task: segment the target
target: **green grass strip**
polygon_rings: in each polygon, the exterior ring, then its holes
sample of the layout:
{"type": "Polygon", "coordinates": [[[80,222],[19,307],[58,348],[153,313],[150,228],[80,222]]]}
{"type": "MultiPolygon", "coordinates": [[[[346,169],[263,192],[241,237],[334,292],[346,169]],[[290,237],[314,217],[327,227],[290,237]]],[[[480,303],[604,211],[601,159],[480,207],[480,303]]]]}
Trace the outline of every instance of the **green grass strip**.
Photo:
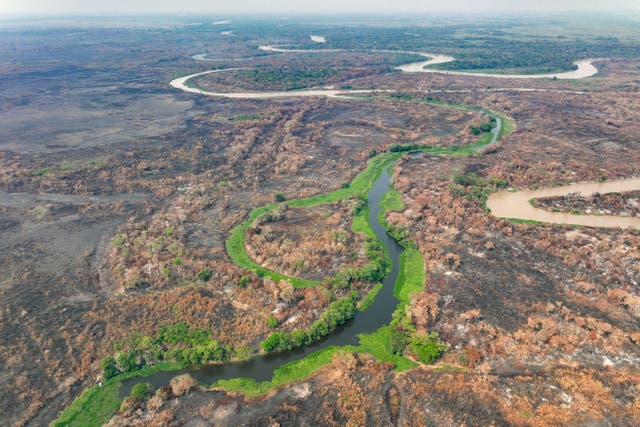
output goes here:
{"type": "Polygon", "coordinates": [[[50,426],[97,426],[102,425],[107,422],[115,412],[119,409],[121,402],[118,391],[120,386],[120,380],[110,380],[101,387],[94,385],[85,390],[81,395],[74,400],[70,406],[65,409],[55,421],[50,424],[50,426]]]}
{"type": "MultiPolygon", "coordinates": [[[[232,229],[230,236],[225,243],[226,248],[231,260],[241,267],[254,271],[259,275],[269,277],[276,281],[284,280],[290,282],[294,287],[299,288],[318,286],[321,282],[300,278],[287,276],[264,268],[253,261],[245,251],[244,240],[247,231],[255,219],[279,207],[281,203],[275,203],[253,209],[245,221],[232,229]]],[[[348,188],[341,188],[332,192],[301,199],[284,202],[288,207],[307,207],[331,203],[351,197],[366,197],[367,193],[384,168],[407,152],[381,153],[370,160],[367,166],[351,183],[348,188]]],[[[498,135],[497,141],[515,130],[515,123],[505,116],[491,110],[426,98],[418,101],[428,104],[442,106],[469,111],[478,111],[501,119],[502,127],[498,135]]],[[[488,133],[479,138],[476,144],[465,146],[441,147],[426,147],[416,151],[422,152],[434,155],[466,156],[474,153],[476,148],[490,143],[493,135],[488,133]]],[[[404,208],[401,195],[394,189],[381,204],[387,203],[390,210],[400,210],[404,208]]],[[[390,97],[397,100],[409,101],[414,99],[390,97]]]]}
{"type": "MultiPolygon", "coordinates": [[[[280,386],[304,379],[331,362],[335,353],[339,350],[371,354],[379,360],[393,363],[396,370],[406,370],[417,366],[414,362],[389,352],[389,341],[392,331],[390,326],[384,326],[373,333],[359,336],[359,346],[329,347],[275,369],[272,380],[259,383],[252,379],[240,378],[219,381],[212,387],[220,387],[228,391],[242,392],[249,397],[257,397],[280,386]]],[[[119,389],[122,381],[136,376],[147,377],[156,372],[178,370],[184,366],[178,363],[163,362],[152,366],[147,366],[138,371],[122,374],[107,381],[101,387],[91,386],[73,401],[50,426],[100,426],[107,422],[120,406],[119,389]]],[[[300,207],[334,202],[353,196],[365,196],[384,168],[408,152],[383,153],[371,159],[364,171],[357,176],[348,188],[307,198],[285,202],[287,206],[300,207]]],[[[253,262],[244,250],[244,236],[253,221],[281,205],[275,203],[253,209],[245,221],[234,228],[225,244],[228,253],[236,264],[278,280],[287,280],[297,287],[315,286],[317,282],[289,277],[264,269],[253,262]]],[[[400,301],[399,309],[408,304],[410,293],[423,290],[425,281],[424,261],[417,247],[409,245],[400,257],[399,276],[394,288],[394,296],[400,301]]],[[[502,127],[498,139],[512,132],[516,125],[505,116],[495,112],[437,100],[429,100],[425,103],[473,111],[486,111],[502,119],[502,127]]],[[[439,155],[461,156],[473,153],[473,147],[424,148],[418,151],[439,155]]],[[[394,189],[383,196],[381,201],[382,211],[404,209],[400,193],[394,189]]],[[[368,223],[368,206],[354,217],[352,229],[370,236],[374,235],[368,223]]],[[[378,285],[363,301],[360,307],[370,305],[379,290],[378,285]]],[[[509,219],[514,222],[530,223],[534,221],[509,219]]]]}
{"type": "Polygon", "coordinates": [[[105,425],[120,407],[122,401],[119,396],[119,389],[122,381],[135,377],[147,377],[159,371],[170,371],[182,369],[184,367],[181,363],[162,362],[152,366],[146,366],[139,370],[119,375],[104,382],[101,387],[96,384],[88,388],[79,396],[60,414],[58,418],[51,423],[49,427],[70,426],[88,427],[105,425]]]}
{"type": "MultiPolygon", "coordinates": [[[[253,222],[259,217],[278,208],[281,203],[275,203],[256,208],[249,215],[246,221],[233,228],[225,244],[228,253],[232,261],[238,265],[247,269],[255,271],[258,275],[269,277],[277,281],[284,280],[289,281],[295,288],[314,287],[322,282],[283,275],[264,268],[253,261],[245,251],[244,242],[246,233],[253,222]]],[[[404,153],[383,153],[371,159],[366,167],[352,182],[348,188],[341,188],[335,191],[306,198],[283,202],[287,207],[307,207],[336,202],[351,197],[365,197],[385,166],[400,157],[404,153]]],[[[366,232],[360,218],[358,228],[371,237],[372,233],[366,232]]],[[[363,220],[366,224],[366,215],[363,220]]]]}
{"type": "Polygon", "coordinates": [[[417,364],[402,356],[394,354],[390,351],[390,339],[393,328],[387,325],[380,328],[375,332],[368,334],[359,335],[359,345],[355,347],[346,347],[353,351],[359,353],[367,353],[373,355],[377,360],[392,363],[396,371],[402,371],[414,368],[417,364]]]}
{"type": "Polygon", "coordinates": [[[377,295],[381,289],[382,289],[383,285],[382,283],[378,283],[361,301],[358,307],[358,311],[362,312],[368,309],[374,301],[377,295]]]}
{"type": "Polygon", "coordinates": [[[401,211],[406,208],[402,198],[402,194],[397,190],[394,187],[390,186],[389,190],[383,195],[379,203],[382,211],[381,213],[385,213],[391,211],[401,211]]]}
{"type": "Polygon", "coordinates": [[[274,371],[274,375],[271,381],[258,382],[250,378],[237,378],[218,381],[208,388],[213,389],[220,388],[230,392],[239,392],[250,398],[259,397],[279,387],[307,378],[320,369],[333,361],[334,354],[338,351],[365,353],[370,354],[380,361],[392,363],[396,371],[402,371],[414,368],[417,364],[401,356],[393,354],[389,351],[389,342],[392,331],[391,326],[383,326],[375,332],[370,334],[364,334],[359,336],[360,341],[358,346],[349,346],[339,347],[331,346],[313,353],[301,359],[285,364],[274,371]]]}
{"type": "Polygon", "coordinates": [[[357,233],[361,233],[370,238],[376,238],[375,234],[371,228],[368,220],[370,209],[368,205],[365,205],[357,215],[355,215],[352,221],[352,230],[357,233]]]}
{"type": "Polygon", "coordinates": [[[253,379],[249,378],[237,378],[217,381],[211,388],[221,388],[228,391],[240,392],[251,398],[260,396],[276,388],[308,377],[322,367],[332,362],[334,353],[341,349],[338,347],[328,347],[311,354],[301,359],[283,365],[275,370],[272,380],[263,382],[257,382],[253,379]]]}
{"type": "Polygon", "coordinates": [[[331,346],[313,353],[301,359],[283,365],[274,371],[273,379],[269,381],[258,382],[250,378],[237,378],[218,381],[208,388],[213,389],[220,388],[230,392],[240,392],[250,398],[259,397],[279,387],[307,378],[320,369],[333,361],[334,354],[338,351],[365,353],[370,354],[380,361],[392,363],[396,371],[404,371],[418,366],[415,362],[390,352],[389,342],[392,331],[391,326],[383,326],[374,333],[359,335],[359,346],[349,346],[339,347],[331,346]]]}
{"type": "Polygon", "coordinates": [[[515,218],[504,218],[513,223],[519,224],[534,225],[546,225],[549,224],[541,221],[525,219],[515,218]]]}
{"type": "Polygon", "coordinates": [[[424,258],[416,246],[412,244],[407,246],[400,256],[399,275],[394,290],[394,296],[400,301],[399,308],[409,304],[410,294],[416,292],[423,291],[426,278],[424,267],[424,258]]]}

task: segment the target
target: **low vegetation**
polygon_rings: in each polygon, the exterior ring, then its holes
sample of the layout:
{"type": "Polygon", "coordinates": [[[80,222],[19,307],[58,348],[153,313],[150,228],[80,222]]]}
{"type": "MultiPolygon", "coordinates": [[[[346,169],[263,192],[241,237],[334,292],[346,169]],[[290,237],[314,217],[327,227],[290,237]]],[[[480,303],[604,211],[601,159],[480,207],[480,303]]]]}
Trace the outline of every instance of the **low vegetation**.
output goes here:
{"type": "Polygon", "coordinates": [[[57,419],[51,423],[51,427],[59,427],[72,425],[77,426],[95,426],[104,424],[117,411],[121,404],[119,393],[121,382],[132,377],[147,377],[159,371],[175,371],[181,369],[183,365],[175,363],[163,362],[152,366],[147,366],[137,371],[121,374],[100,384],[96,384],[88,388],[69,405],[65,410],[61,412],[57,419]]]}
{"type": "Polygon", "coordinates": [[[616,215],[631,216],[640,217],[640,191],[635,190],[621,193],[608,193],[602,194],[598,193],[588,196],[584,196],[578,193],[568,194],[564,196],[545,197],[531,200],[530,203],[534,206],[547,210],[555,212],[567,212],[575,214],[616,215]]]}
{"type": "Polygon", "coordinates": [[[135,336],[127,343],[121,343],[116,346],[119,350],[114,356],[108,356],[102,359],[100,363],[103,373],[103,379],[108,380],[120,374],[134,372],[146,366],[154,365],[161,361],[169,361],[194,365],[209,361],[227,361],[234,357],[235,353],[232,347],[221,343],[213,339],[211,330],[191,327],[185,322],[179,322],[169,326],[161,326],[155,337],[143,336],[135,336]]]}
{"type": "MultiPolygon", "coordinates": [[[[105,408],[99,403],[108,392],[115,404],[105,409],[86,425],[94,425],[96,420],[104,420],[117,409],[117,391],[121,380],[135,376],[144,377],[156,371],[176,369],[187,364],[196,364],[208,361],[227,361],[232,358],[245,359],[249,357],[245,348],[236,349],[213,340],[208,329],[189,328],[187,324],[180,323],[160,329],[156,338],[138,337],[113,357],[106,357],[101,363],[105,377],[110,377],[100,389],[91,386],[59,418],[56,425],[67,425],[62,420],[78,420],[86,413],[94,413],[90,408],[105,408]]],[[[403,355],[409,355],[424,363],[433,363],[447,348],[433,332],[422,336],[415,333],[405,312],[411,292],[423,290],[425,279],[423,258],[414,243],[407,239],[405,230],[392,228],[388,223],[389,231],[406,248],[400,258],[400,273],[393,293],[400,301],[391,323],[370,334],[362,335],[358,346],[347,346],[343,350],[373,354],[378,360],[390,362],[399,370],[409,369],[417,365],[403,355]]],[[[251,223],[257,218],[276,209],[283,203],[291,207],[313,206],[354,197],[365,200],[368,191],[383,169],[405,153],[417,149],[411,146],[406,149],[400,147],[387,153],[376,154],[364,170],[347,186],[343,186],[336,191],[307,198],[286,201],[283,195],[275,195],[279,202],[254,209],[245,221],[233,229],[226,243],[227,251],[234,262],[263,276],[267,276],[277,280],[286,280],[296,287],[317,286],[318,282],[289,277],[264,269],[253,262],[244,250],[244,236],[251,223]]],[[[276,332],[261,343],[263,350],[270,352],[288,350],[320,338],[353,317],[357,311],[356,296],[352,293],[349,297],[334,302],[318,321],[308,330],[297,330],[290,333],[276,332]]],[[[330,347],[276,369],[271,381],[258,383],[252,379],[243,378],[219,381],[213,386],[232,391],[240,391],[249,396],[257,396],[283,384],[304,378],[331,361],[338,348],[330,347]]],[[[373,237],[367,221],[368,208],[364,206],[354,218],[353,229],[369,235],[367,251],[371,261],[363,272],[345,272],[334,280],[334,285],[339,286],[352,282],[355,276],[362,275],[374,281],[382,278],[388,267],[384,250],[373,237]]],[[[445,148],[421,146],[417,150],[438,155],[463,155],[472,152],[466,147],[445,148]]],[[[392,192],[383,199],[383,209],[401,210],[403,205],[398,193],[392,192]]]]}
{"type": "Polygon", "coordinates": [[[459,174],[454,176],[449,188],[450,188],[451,194],[457,197],[461,197],[479,204],[484,207],[488,198],[491,193],[497,190],[507,188],[508,184],[506,181],[493,177],[481,177],[473,173],[468,173],[463,175],[459,174]]]}
{"type": "MultiPolygon", "coordinates": [[[[226,242],[226,248],[229,255],[235,263],[250,270],[254,270],[259,275],[269,277],[277,281],[284,280],[289,281],[294,287],[301,287],[318,286],[321,282],[287,276],[265,269],[254,262],[246,252],[244,245],[245,234],[253,222],[258,218],[268,214],[278,208],[280,204],[276,203],[254,209],[249,215],[247,220],[234,228],[226,242]]],[[[343,187],[333,192],[319,195],[304,199],[299,199],[283,202],[290,207],[304,207],[335,202],[352,197],[366,199],[366,193],[377,178],[383,167],[400,156],[400,153],[384,153],[371,159],[365,170],[356,177],[347,188],[343,187]]]]}
{"type": "MultiPolygon", "coordinates": [[[[457,26],[412,27],[410,31],[400,32],[393,28],[371,28],[364,30],[360,28],[341,28],[333,30],[325,46],[329,48],[354,49],[377,49],[408,50],[451,54],[457,59],[453,62],[432,66],[436,68],[459,70],[484,71],[509,70],[516,73],[548,73],[575,69],[572,61],[581,58],[618,57],[636,57],[640,55],[640,48],[634,43],[621,37],[612,37],[608,31],[607,36],[591,37],[572,37],[535,37],[519,36],[520,31],[527,32],[522,23],[510,23],[497,31],[493,20],[491,24],[480,24],[473,31],[474,37],[465,37],[457,26]]],[[[554,26],[558,33],[562,32],[558,27],[567,24],[557,22],[554,26]]]]}
{"type": "Polygon", "coordinates": [[[338,327],[345,323],[354,317],[357,312],[356,308],[357,294],[340,300],[334,301],[325,312],[320,319],[315,322],[308,330],[295,330],[289,333],[283,332],[275,332],[259,344],[265,352],[278,352],[290,350],[309,344],[328,335],[338,327]]]}

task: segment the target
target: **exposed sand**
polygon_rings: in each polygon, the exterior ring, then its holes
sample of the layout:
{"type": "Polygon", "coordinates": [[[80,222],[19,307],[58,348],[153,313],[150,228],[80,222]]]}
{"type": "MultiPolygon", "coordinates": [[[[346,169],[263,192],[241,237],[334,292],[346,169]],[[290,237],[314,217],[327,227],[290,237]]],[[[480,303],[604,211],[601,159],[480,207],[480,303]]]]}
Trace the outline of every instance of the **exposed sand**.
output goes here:
{"type": "Polygon", "coordinates": [[[487,206],[493,215],[502,218],[512,218],[538,221],[557,224],[571,224],[587,226],[614,228],[633,228],[640,229],[640,217],[626,217],[610,215],[587,215],[558,212],[552,212],[532,206],[529,201],[536,198],[567,195],[573,193],[579,193],[583,196],[588,196],[597,193],[603,194],[607,193],[640,190],[640,177],[622,180],[603,182],[579,183],[536,190],[527,190],[515,192],[503,191],[491,194],[488,199],[487,206]]]}

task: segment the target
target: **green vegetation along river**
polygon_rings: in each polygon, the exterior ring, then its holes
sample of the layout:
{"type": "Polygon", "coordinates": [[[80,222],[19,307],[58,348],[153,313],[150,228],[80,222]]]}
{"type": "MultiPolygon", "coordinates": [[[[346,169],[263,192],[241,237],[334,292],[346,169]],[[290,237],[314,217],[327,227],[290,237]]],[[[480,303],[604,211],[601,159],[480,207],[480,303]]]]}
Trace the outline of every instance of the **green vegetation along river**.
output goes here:
{"type": "MultiPolygon", "coordinates": [[[[409,152],[402,151],[382,153],[371,159],[365,169],[354,179],[349,187],[305,199],[292,200],[285,203],[300,206],[311,206],[358,195],[367,195],[367,218],[355,217],[361,223],[353,228],[375,235],[387,250],[392,266],[377,294],[355,317],[326,338],[303,348],[281,353],[263,355],[250,360],[236,363],[184,367],[177,363],[165,362],[113,377],[100,386],[96,385],[89,388],[68,407],[52,425],[100,425],[108,420],[118,408],[121,401],[136,383],[149,382],[156,386],[165,386],[175,376],[182,372],[188,372],[202,382],[230,390],[240,391],[250,396],[260,395],[278,386],[305,378],[324,365],[330,363],[333,355],[338,349],[372,354],[380,360],[391,362],[400,370],[416,366],[414,362],[391,352],[387,344],[392,331],[390,324],[392,313],[408,304],[410,294],[423,289],[425,278],[423,259],[417,248],[411,243],[404,248],[389,236],[380,221],[387,209],[394,208],[386,203],[383,196],[391,191],[389,171],[397,159],[409,152]]],[[[488,111],[497,119],[490,138],[481,139],[477,145],[464,147],[425,147],[413,152],[416,156],[420,151],[436,155],[465,156],[487,145],[495,142],[514,128],[510,120],[488,111]]],[[[250,214],[249,219],[269,210],[273,205],[258,208],[250,214]]],[[[448,105],[454,108],[471,108],[458,105],[448,105]]],[[[228,250],[233,233],[227,243],[228,250]]],[[[242,230],[242,224],[236,228],[242,230]]]]}
{"type": "MultiPolygon", "coordinates": [[[[120,392],[121,397],[127,396],[135,383],[143,381],[149,382],[155,387],[166,386],[176,374],[187,372],[202,383],[213,384],[220,380],[235,378],[251,378],[258,382],[271,380],[273,373],[278,367],[302,358],[314,352],[330,346],[354,346],[358,344],[358,335],[372,332],[389,323],[398,303],[393,294],[399,271],[400,257],[404,250],[394,239],[389,236],[378,218],[381,211],[380,200],[390,187],[390,177],[385,166],[368,192],[369,224],[376,236],[386,249],[392,262],[391,271],[383,281],[383,285],[373,302],[367,309],[357,314],[353,320],[340,327],[333,333],[327,337],[310,345],[292,351],[263,355],[248,361],[224,364],[208,364],[187,368],[179,372],[160,372],[146,378],[133,378],[123,382],[120,392]]],[[[385,161],[384,166],[390,164],[385,161]]]]}
{"type": "MultiPolygon", "coordinates": [[[[419,291],[425,282],[423,274],[419,284],[405,283],[405,278],[410,275],[405,272],[401,275],[404,280],[398,280],[400,271],[406,267],[407,256],[403,247],[390,236],[380,221],[384,214],[384,210],[380,203],[384,195],[392,188],[389,171],[397,159],[406,153],[401,151],[381,154],[372,159],[366,169],[356,177],[349,187],[306,199],[293,200],[285,203],[291,206],[310,206],[332,202],[358,194],[367,194],[368,222],[370,229],[386,250],[391,260],[391,269],[377,295],[367,309],[358,313],[353,320],[340,327],[329,336],[304,347],[285,352],[264,355],[247,361],[224,364],[208,364],[186,368],[178,372],[158,372],[144,379],[137,377],[123,381],[120,391],[120,397],[126,397],[137,382],[149,382],[155,387],[165,386],[176,374],[187,372],[202,383],[213,384],[222,380],[236,378],[250,378],[254,383],[250,388],[255,388],[255,382],[271,381],[273,374],[277,369],[325,348],[350,346],[357,350],[360,335],[371,333],[389,324],[392,314],[398,306],[397,295],[402,294],[408,297],[405,286],[419,291]]],[[[278,207],[278,203],[255,209],[246,221],[233,230],[227,242],[227,250],[234,261],[240,265],[253,269],[261,269],[244,254],[244,238],[247,227],[256,218],[278,207]]],[[[503,133],[503,123],[500,117],[492,115],[497,121],[491,132],[491,138],[482,145],[468,148],[471,153],[496,142],[503,133]]],[[[430,148],[423,151],[441,154],[463,154],[454,149],[430,148]]],[[[294,279],[281,276],[274,272],[262,271],[263,274],[275,274],[277,280],[290,279],[293,285],[305,286],[294,279]]],[[[418,268],[423,272],[423,265],[420,261],[418,268]]],[[[409,251],[418,252],[413,246],[409,251]]]]}
{"type": "MultiPolygon", "coordinates": [[[[427,53],[403,51],[373,50],[371,52],[388,53],[409,53],[425,57],[425,61],[407,64],[396,67],[397,70],[407,73],[432,73],[503,79],[507,78],[516,79],[580,79],[596,75],[598,70],[590,59],[575,61],[576,70],[552,74],[503,74],[477,73],[429,68],[429,66],[445,64],[454,60],[451,56],[427,53]]],[[[230,69],[216,69],[193,74],[174,79],[170,82],[170,86],[187,92],[210,96],[224,97],[235,99],[264,99],[290,97],[313,97],[317,96],[336,97],[342,97],[357,94],[376,92],[376,90],[307,89],[292,91],[251,92],[229,92],[231,93],[209,91],[192,86],[188,82],[197,77],[219,72],[237,70],[237,68],[230,69]]],[[[274,46],[259,46],[261,50],[277,53],[324,53],[345,52],[340,49],[291,49],[274,46]]],[[[202,54],[193,56],[197,60],[206,60],[206,55],[202,54]]]]}
{"type": "MultiPolygon", "coordinates": [[[[383,245],[391,261],[391,267],[374,299],[350,321],[336,329],[331,335],[304,347],[284,352],[262,355],[249,360],[222,364],[208,364],[184,368],[176,363],[164,363],[112,378],[101,386],[96,385],[86,390],[53,424],[58,425],[84,425],[86,420],[92,420],[89,424],[98,425],[106,421],[117,408],[121,399],[128,394],[136,383],[148,382],[157,387],[165,386],[177,374],[187,372],[203,383],[243,392],[250,396],[258,395],[283,384],[304,378],[331,361],[332,354],[339,348],[351,351],[371,353],[380,360],[391,361],[399,370],[415,366],[413,362],[391,353],[385,344],[390,333],[389,324],[395,311],[408,303],[409,293],[423,288],[425,278],[422,256],[410,241],[404,248],[389,235],[380,220],[385,210],[381,201],[391,187],[389,171],[395,161],[408,151],[383,153],[373,158],[363,172],[358,175],[349,188],[310,198],[287,202],[292,206],[313,206],[356,195],[367,195],[368,229],[383,245]]],[[[355,91],[305,90],[292,92],[244,93],[219,94],[205,91],[187,85],[188,80],[201,75],[222,70],[214,70],[174,79],[171,86],[190,92],[213,96],[223,96],[235,98],[267,98],[291,96],[340,96],[376,92],[371,90],[355,91]]],[[[496,113],[489,113],[495,118],[496,125],[489,138],[482,138],[475,146],[442,148],[422,147],[418,150],[440,155],[468,155],[496,141],[514,128],[512,122],[496,113]]],[[[244,223],[236,228],[227,242],[227,250],[235,261],[234,252],[241,253],[236,246],[244,244],[244,223]]],[[[271,205],[254,210],[248,221],[275,207],[271,205]]],[[[473,109],[470,107],[445,104],[454,108],[473,109]]],[[[431,104],[444,104],[437,101],[427,100],[431,104]]]]}

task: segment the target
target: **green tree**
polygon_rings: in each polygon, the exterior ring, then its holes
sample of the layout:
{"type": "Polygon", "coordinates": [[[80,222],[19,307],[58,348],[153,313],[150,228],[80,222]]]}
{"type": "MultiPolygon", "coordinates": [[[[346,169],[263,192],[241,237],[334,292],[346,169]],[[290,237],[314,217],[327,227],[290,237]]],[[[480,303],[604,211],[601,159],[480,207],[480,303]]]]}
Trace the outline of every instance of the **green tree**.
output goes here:
{"type": "Polygon", "coordinates": [[[281,341],[282,333],[278,332],[272,334],[263,341],[260,344],[264,351],[269,352],[275,351],[279,346],[281,341]]]}
{"type": "Polygon", "coordinates": [[[212,276],[212,271],[208,268],[204,268],[204,269],[200,271],[197,275],[198,279],[204,282],[206,282],[210,280],[212,276]]]}
{"type": "Polygon", "coordinates": [[[309,341],[313,342],[329,334],[330,331],[327,324],[324,320],[319,320],[314,322],[308,333],[309,341]]]}
{"type": "Polygon", "coordinates": [[[124,373],[132,371],[138,369],[137,359],[139,355],[140,351],[134,351],[128,352],[124,351],[117,354],[115,358],[116,365],[118,370],[124,373]]]}
{"type": "Polygon", "coordinates": [[[142,383],[137,383],[132,387],[130,396],[137,402],[139,403],[143,402],[150,396],[152,387],[150,383],[146,382],[142,383]]]}
{"type": "Polygon", "coordinates": [[[102,370],[104,381],[108,380],[118,374],[119,372],[117,368],[115,359],[112,357],[104,357],[100,362],[100,366],[102,370]]]}
{"type": "Polygon", "coordinates": [[[240,347],[235,349],[235,356],[239,359],[243,360],[247,360],[251,358],[253,356],[253,352],[252,349],[246,346],[242,346],[240,347]]]}
{"type": "Polygon", "coordinates": [[[405,330],[395,328],[391,334],[389,340],[389,345],[390,349],[393,354],[402,354],[407,344],[407,338],[405,330]]]}
{"type": "Polygon", "coordinates": [[[261,347],[267,352],[284,351],[293,348],[291,338],[287,333],[276,332],[271,334],[267,339],[260,343],[261,347]]]}
{"type": "Polygon", "coordinates": [[[439,336],[435,331],[428,334],[414,334],[408,348],[414,356],[421,362],[429,364],[434,363],[444,352],[448,350],[448,345],[440,340],[439,336]]]}
{"type": "Polygon", "coordinates": [[[294,330],[291,334],[291,343],[294,348],[303,346],[306,343],[307,339],[307,334],[302,330],[294,330]]]}
{"type": "Polygon", "coordinates": [[[240,278],[240,279],[237,284],[237,286],[242,287],[246,287],[249,282],[250,282],[250,278],[248,276],[244,275],[240,278]]]}
{"type": "Polygon", "coordinates": [[[275,317],[271,316],[267,319],[267,324],[269,328],[273,329],[277,327],[278,323],[277,319],[275,317]]]}

